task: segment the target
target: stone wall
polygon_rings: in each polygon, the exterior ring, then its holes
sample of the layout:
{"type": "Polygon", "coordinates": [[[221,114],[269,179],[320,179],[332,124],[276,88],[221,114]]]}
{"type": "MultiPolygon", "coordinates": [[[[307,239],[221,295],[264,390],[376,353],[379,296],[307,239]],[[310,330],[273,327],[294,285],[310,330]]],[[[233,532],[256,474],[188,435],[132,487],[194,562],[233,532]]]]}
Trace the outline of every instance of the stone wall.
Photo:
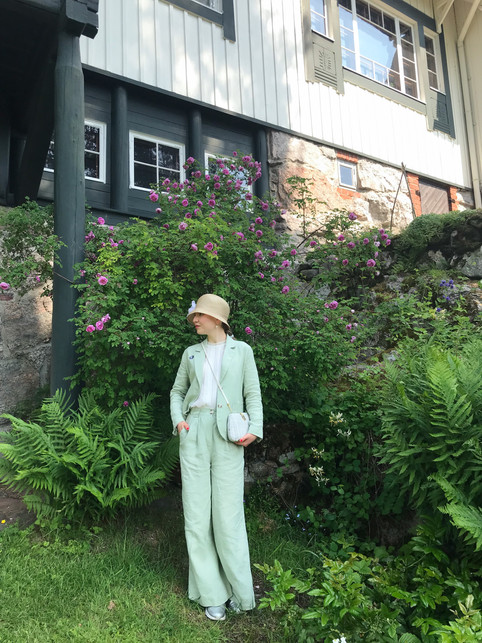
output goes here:
{"type": "MultiPolygon", "coordinates": [[[[398,233],[414,219],[414,210],[407,183],[400,170],[371,160],[338,152],[333,148],[314,143],[279,131],[270,131],[268,139],[268,159],[270,172],[269,183],[271,192],[287,211],[291,210],[287,179],[292,176],[298,176],[314,180],[314,196],[324,204],[318,209],[321,214],[333,209],[354,212],[361,224],[369,227],[390,228],[393,210],[392,233],[398,233]],[[358,185],[356,190],[350,190],[339,186],[337,158],[356,161],[358,185]]],[[[300,219],[288,213],[285,218],[288,230],[297,236],[300,230],[300,219]]],[[[457,202],[453,209],[463,209],[474,206],[470,201],[470,194],[459,192],[457,196],[457,202]]]]}
{"type": "MultiPolygon", "coordinates": [[[[48,386],[49,378],[52,303],[50,298],[40,296],[41,288],[37,288],[22,296],[7,291],[0,293],[0,414],[13,411],[20,405],[25,405],[35,398],[39,390],[48,386]]],[[[0,428],[8,423],[4,419],[0,419],[0,428]]]]}

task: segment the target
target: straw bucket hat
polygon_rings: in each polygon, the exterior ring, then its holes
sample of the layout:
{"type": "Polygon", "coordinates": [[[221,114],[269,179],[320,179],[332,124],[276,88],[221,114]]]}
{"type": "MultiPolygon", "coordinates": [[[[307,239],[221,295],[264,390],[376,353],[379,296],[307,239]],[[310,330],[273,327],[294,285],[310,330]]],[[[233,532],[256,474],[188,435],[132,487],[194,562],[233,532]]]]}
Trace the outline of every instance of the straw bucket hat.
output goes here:
{"type": "Polygon", "coordinates": [[[228,319],[230,312],[229,304],[222,298],[213,294],[206,294],[199,297],[194,307],[190,309],[187,318],[188,322],[192,324],[193,322],[193,316],[197,313],[201,313],[209,315],[221,321],[229,327],[228,319]]]}

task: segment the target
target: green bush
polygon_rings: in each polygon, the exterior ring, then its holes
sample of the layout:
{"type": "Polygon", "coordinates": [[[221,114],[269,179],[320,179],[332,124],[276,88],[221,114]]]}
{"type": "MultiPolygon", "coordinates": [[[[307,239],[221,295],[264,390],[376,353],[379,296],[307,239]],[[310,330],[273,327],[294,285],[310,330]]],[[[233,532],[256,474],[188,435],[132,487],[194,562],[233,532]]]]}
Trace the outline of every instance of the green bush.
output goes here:
{"type": "Polygon", "coordinates": [[[432,476],[440,476],[462,493],[470,504],[478,502],[482,493],[482,453],[480,444],[482,425],[482,340],[475,338],[456,353],[428,341],[423,350],[413,354],[402,353],[395,363],[386,362],[387,386],[384,393],[382,423],[383,437],[378,450],[382,463],[387,465],[385,485],[394,502],[402,499],[422,513],[433,515],[434,508],[442,504],[445,499],[443,492],[432,476]]]}
{"type": "Polygon", "coordinates": [[[38,285],[44,285],[44,295],[51,295],[52,268],[54,257],[62,245],[57,236],[53,233],[54,224],[53,205],[43,207],[27,198],[24,204],[11,209],[7,209],[0,212],[0,243],[1,247],[0,258],[0,280],[4,280],[21,294],[38,285]]]}
{"type": "Polygon", "coordinates": [[[78,411],[70,409],[65,393],[57,392],[54,397],[45,401],[36,420],[28,423],[9,414],[4,415],[13,425],[0,447],[0,481],[25,494],[24,501],[28,508],[36,512],[38,519],[50,521],[96,519],[115,514],[119,509],[143,505],[160,495],[160,486],[164,484],[177,461],[177,441],[173,439],[163,440],[159,427],[154,423],[152,407],[153,395],[148,396],[107,413],[100,408],[90,393],[80,397],[78,411]]]}
{"type": "Polygon", "coordinates": [[[353,332],[354,313],[340,301],[321,303],[317,296],[304,294],[304,286],[291,271],[299,252],[290,245],[288,236],[274,232],[275,219],[280,217],[279,207],[269,201],[254,197],[248,188],[258,175],[257,164],[249,157],[239,157],[227,167],[222,160],[218,161],[218,174],[206,175],[189,159],[190,178],[180,185],[167,179],[150,197],[158,211],[155,219],[149,222],[136,221],[108,228],[102,219],[92,223],[86,236],[86,261],[79,268],[84,282],[78,285],[81,295],[76,319],[79,362],[78,383],[92,389],[106,404],[113,405],[151,391],[166,399],[183,351],[187,345],[199,341],[185,320],[190,304],[205,292],[214,292],[230,302],[232,313],[230,320],[235,336],[252,344],[258,366],[267,421],[280,416],[280,410],[301,406],[320,382],[334,379],[342,367],[354,359],[360,341],[359,332],[353,332]]]}

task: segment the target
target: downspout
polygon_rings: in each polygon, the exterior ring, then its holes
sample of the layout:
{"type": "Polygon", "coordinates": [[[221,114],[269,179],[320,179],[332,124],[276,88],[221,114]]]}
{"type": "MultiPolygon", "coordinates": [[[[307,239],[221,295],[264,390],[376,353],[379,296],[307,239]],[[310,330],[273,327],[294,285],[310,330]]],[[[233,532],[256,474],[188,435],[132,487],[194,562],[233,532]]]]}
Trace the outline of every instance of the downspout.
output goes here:
{"type": "Polygon", "coordinates": [[[471,8],[457,39],[457,50],[458,54],[464,106],[466,126],[469,150],[469,157],[475,205],[476,208],[482,208],[481,188],[481,184],[477,150],[477,145],[476,134],[473,119],[472,101],[471,101],[464,43],[469,27],[478,8],[481,0],[473,0],[471,8]]]}

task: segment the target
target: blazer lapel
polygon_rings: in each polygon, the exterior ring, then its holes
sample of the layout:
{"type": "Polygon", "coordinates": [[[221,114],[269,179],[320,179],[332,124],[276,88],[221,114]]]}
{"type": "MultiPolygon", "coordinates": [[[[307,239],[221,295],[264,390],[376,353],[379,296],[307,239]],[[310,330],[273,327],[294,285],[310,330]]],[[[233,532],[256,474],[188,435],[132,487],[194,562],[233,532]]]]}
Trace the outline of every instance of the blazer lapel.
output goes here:
{"type": "Polygon", "coordinates": [[[205,357],[204,351],[200,343],[195,347],[194,352],[194,362],[196,377],[198,381],[199,387],[199,391],[201,386],[203,378],[203,369],[205,357]]]}
{"type": "Polygon", "coordinates": [[[220,381],[222,382],[224,378],[229,371],[231,364],[236,352],[236,345],[234,341],[231,336],[227,336],[226,343],[221,369],[220,381]]]}

